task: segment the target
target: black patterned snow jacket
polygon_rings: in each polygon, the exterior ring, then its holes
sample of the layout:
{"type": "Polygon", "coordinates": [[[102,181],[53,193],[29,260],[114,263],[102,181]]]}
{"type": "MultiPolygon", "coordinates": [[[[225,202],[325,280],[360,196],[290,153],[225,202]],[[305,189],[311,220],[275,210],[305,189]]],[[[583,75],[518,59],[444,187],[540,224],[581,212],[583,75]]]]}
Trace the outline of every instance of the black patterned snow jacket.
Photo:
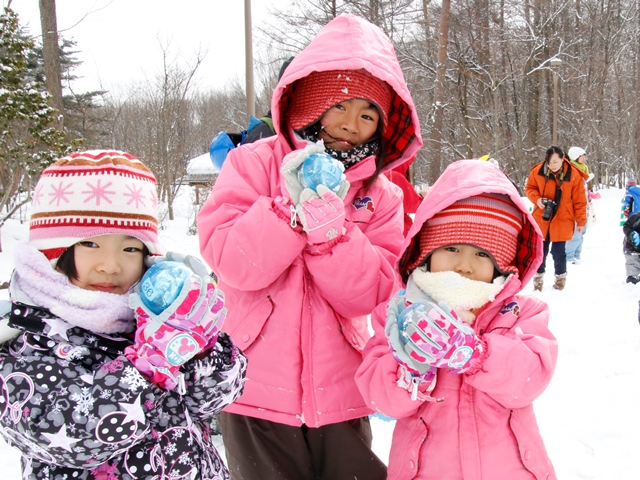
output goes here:
{"type": "Polygon", "coordinates": [[[185,396],[161,389],[148,382],[123,355],[123,349],[133,342],[124,335],[99,335],[69,324],[40,308],[14,303],[9,314],[9,325],[24,331],[0,346],[0,433],[8,443],[22,451],[23,479],[71,480],[76,479],[112,480],[145,479],[228,479],[228,472],[213,444],[207,421],[241,394],[246,368],[246,359],[226,334],[221,333],[211,355],[202,360],[192,360],[183,367],[187,388],[185,396]]]}

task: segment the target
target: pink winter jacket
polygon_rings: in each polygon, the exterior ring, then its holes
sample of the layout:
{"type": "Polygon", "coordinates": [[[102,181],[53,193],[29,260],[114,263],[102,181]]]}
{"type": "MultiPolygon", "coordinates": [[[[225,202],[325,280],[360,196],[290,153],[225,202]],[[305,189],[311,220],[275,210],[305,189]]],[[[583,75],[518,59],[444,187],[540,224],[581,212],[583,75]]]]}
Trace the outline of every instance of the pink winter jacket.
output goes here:
{"type": "Polygon", "coordinates": [[[399,109],[389,116],[393,125],[414,133],[400,153],[385,166],[384,171],[409,160],[421,146],[418,118],[392,46],[380,30],[354,16],[342,15],[331,21],[289,65],[274,92],[272,107],[273,121],[278,135],[230,150],[210,196],[198,215],[198,228],[202,255],[219,277],[221,289],[225,292],[228,313],[224,328],[249,358],[244,394],[225,411],[296,426],[303,424],[313,427],[345,421],[372,413],[355,385],[354,375],[362,360],[361,352],[369,337],[366,318],[378,304],[390,298],[397,287],[397,275],[394,268],[403,240],[402,193],[381,174],[369,189],[363,185],[375,170],[375,157],[368,157],[346,171],[351,186],[344,201],[346,213],[346,234],[336,240],[317,246],[307,245],[306,235],[272,206],[276,196],[289,197],[280,174],[281,163],[287,153],[306,145],[294,139],[291,145],[281,133],[282,97],[292,83],[314,70],[341,69],[365,69],[391,86],[399,109]]]}
{"type": "Polygon", "coordinates": [[[456,480],[539,480],[556,478],[537,427],[532,404],[550,382],[557,361],[557,342],[547,327],[549,314],[548,305],[534,297],[516,295],[536,271],[542,257],[542,239],[539,228],[518,197],[517,192],[506,177],[495,175],[495,166],[476,160],[458,161],[448,169],[432,188],[419,208],[405,245],[436,212],[462,198],[489,192],[509,195],[522,209],[525,222],[518,250],[516,265],[519,271],[519,278],[512,276],[497,297],[480,311],[473,326],[477,333],[488,345],[488,353],[479,369],[460,375],[447,373],[446,369],[438,369],[435,389],[430,395],[443,401],[412,400],[410,390],[397,386],[402,370],[392,356],[384,330],[388,301],[377,307],[371,317],[375,332],[364,352],[364,360],[357,374],[357,382],[366,401],[374,409],[398,419],[393,435],[388,472],[388,479],[456,480]]]}

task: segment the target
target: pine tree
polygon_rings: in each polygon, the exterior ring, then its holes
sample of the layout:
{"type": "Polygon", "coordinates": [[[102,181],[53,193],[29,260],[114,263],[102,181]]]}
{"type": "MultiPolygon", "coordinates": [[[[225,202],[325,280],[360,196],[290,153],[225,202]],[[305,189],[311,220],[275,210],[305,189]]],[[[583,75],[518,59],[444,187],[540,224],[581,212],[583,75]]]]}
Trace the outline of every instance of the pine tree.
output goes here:
{"type": "Polygon", "coordinates": [[[64,133],[53,128],[56,112],[48,104],[48,96],[44,84],[28,74],[27,59],[33,47],[33,41],[21,31],[17,15],[10,8],[5,8],[0,18],[0,227],[23,204],[30,200],[32,183],[43,170],[56,159],[68,152],[71,146],[65,142],[64,133]]]}
{"type": "MultiPolygon", "coordinates": [[[[103,90],[95,90],[78,93],[74,87],[74,82],[79,78],[74,72],[82,63],[77,57],[76,41],[60,36],[60,46],[59,51],[63,89],[63,101],[65,112],[64,129],[69,138],[82,138],[86,147],[91,148],[100,148],[109,136],[107,112],[102,108],[103,98],[107,92],[103,90]]],[[[28,56],[27,74],[31,79],[45,84],[45,78],[43,48],[41,42],[36,41],[28,56]]]]}

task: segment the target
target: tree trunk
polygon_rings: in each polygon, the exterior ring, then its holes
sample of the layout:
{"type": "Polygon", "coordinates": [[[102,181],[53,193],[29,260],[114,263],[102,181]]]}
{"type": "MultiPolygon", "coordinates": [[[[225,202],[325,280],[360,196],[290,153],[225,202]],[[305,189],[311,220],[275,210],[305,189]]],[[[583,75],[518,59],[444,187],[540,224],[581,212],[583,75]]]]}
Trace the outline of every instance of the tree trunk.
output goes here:
{"type": "Polygon", "coordinates": [[[58,121],[56,127],[62,131],[63,127],[64,109],[62,96],[61,73],[60,58],[55,0],[39,0],[40,15],[43,43],[43,52],[47,91],[51,96],[51,107],[58,109],[58,121]]]}
{"type": "Polygon", "coordinates": [[[441,172],[442,140],[442,130],[444,117],[445,87],[445,83],[448,52],[448,40],[450,5],[450,0],[443,0],[441,16],[438,37],[438,61],[436,69],[436,76],[433,105],[434,110],[433,117],[434,118],[430,141],[429,183],[432,184],[437,179],[441,172]]]}
{"type": "Polygon", "coordinates": [[[634,118],[635,126],[635,133],[633,142],[633,150],[634,158],[633,165],[635,166],[636,170],[640,172],[640,107],[640,35],[640,8],[638,8],[637,13],[636,55],[635,66],[636,73],[635,90],[635,114],[634,118]]]}

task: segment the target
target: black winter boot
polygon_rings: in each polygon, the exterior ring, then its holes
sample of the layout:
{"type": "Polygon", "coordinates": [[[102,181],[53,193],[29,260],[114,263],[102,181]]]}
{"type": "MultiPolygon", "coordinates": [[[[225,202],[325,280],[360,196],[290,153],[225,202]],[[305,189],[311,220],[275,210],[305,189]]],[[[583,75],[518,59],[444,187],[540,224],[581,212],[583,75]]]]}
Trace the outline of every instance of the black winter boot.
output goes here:
{"type": "Polygon", "coordinates": [[[626,283],[628,283],[637,284],[640,280],[640,278],[637,277],[639,276],[628,276],[626,279],[626,283]]]}

